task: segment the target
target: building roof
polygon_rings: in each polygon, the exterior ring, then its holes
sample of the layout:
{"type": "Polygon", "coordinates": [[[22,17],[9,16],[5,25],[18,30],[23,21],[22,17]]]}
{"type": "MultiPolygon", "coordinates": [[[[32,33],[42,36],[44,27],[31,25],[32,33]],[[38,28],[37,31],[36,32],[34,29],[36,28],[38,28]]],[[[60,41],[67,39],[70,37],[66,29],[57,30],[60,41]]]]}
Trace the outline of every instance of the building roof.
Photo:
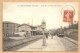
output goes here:
{"type": "MultiPolygon", "coordinates": [[[[3,21],[3,23],[18,24],[18,23],[15,23],[10,21],[3,21]]],[[[21,25],[19,24],[19,25],[21,25]]]]}
{"type": "Polygon", "coordinates": [[[17,27],[25,26],[26,25],[33,29],[37,28],[35,27],[40,27],[38,26],[34,26],[27,24],[25,24],[25,23],[20,25],[17,27]]]}
{"type": "Polygon", "coordinates": [[[25,23],[18,26],[19,27],[26,25],[31,27],[31,25],[27,24],[25,24],[25,23]]]}

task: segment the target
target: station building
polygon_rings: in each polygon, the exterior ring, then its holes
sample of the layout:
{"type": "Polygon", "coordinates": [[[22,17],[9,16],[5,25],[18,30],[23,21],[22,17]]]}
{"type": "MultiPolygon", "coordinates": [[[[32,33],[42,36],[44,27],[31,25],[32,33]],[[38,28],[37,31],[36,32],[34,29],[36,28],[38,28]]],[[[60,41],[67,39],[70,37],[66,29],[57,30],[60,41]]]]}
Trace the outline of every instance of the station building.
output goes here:
{"type": "Polygon", "coordinates": [[[20,24],[15,23],[8,21],[3,21],[3,36],[7,37],[10,36],[8,37],[13,36],[14,36],[14,33],[19,31],[18,30],[17,28],[20,24]]]}

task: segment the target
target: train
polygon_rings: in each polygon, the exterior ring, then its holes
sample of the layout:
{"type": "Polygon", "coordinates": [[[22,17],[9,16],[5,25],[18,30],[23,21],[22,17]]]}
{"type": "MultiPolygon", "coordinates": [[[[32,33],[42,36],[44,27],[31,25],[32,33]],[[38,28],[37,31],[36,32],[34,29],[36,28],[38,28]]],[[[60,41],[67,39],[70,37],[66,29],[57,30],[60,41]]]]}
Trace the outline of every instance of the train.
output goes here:
{"type": "Polygon", "coordinates": [[[65,35],[64,30],[63,29],[60,29],[56,30],[55,34],[59,37],[64,37],[65,35]]]}

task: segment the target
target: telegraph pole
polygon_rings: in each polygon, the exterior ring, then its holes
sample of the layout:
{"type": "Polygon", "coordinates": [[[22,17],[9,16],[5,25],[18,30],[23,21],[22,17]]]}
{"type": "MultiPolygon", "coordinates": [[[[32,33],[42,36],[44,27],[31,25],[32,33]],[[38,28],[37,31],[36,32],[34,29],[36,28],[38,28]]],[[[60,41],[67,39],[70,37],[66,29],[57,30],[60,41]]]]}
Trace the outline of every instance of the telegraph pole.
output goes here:
{"type": "Polygon", "coordinates": [[[33,35],[33,17],[32,19],[32,37],[33,35]]]}
{"type": "Polygon", "coordinates": [[[43,18],[41,25],[42,24],[41,26],[43,31],[43,42],[42,46],[46,46],[46,40],[45,33],[46,23],[43,18]]]}

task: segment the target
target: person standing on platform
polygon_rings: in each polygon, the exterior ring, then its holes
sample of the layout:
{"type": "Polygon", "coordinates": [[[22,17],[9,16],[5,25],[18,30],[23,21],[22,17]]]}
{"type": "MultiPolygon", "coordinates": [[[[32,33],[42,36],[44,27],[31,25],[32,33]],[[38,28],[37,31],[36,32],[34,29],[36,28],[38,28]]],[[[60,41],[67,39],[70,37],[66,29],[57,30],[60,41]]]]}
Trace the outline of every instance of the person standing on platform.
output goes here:
{"type": "Polygon", "coordinates": [[[50,34],[46,33],[45,34],[47,39],[48,39],[48,35],[50,34]]]}

